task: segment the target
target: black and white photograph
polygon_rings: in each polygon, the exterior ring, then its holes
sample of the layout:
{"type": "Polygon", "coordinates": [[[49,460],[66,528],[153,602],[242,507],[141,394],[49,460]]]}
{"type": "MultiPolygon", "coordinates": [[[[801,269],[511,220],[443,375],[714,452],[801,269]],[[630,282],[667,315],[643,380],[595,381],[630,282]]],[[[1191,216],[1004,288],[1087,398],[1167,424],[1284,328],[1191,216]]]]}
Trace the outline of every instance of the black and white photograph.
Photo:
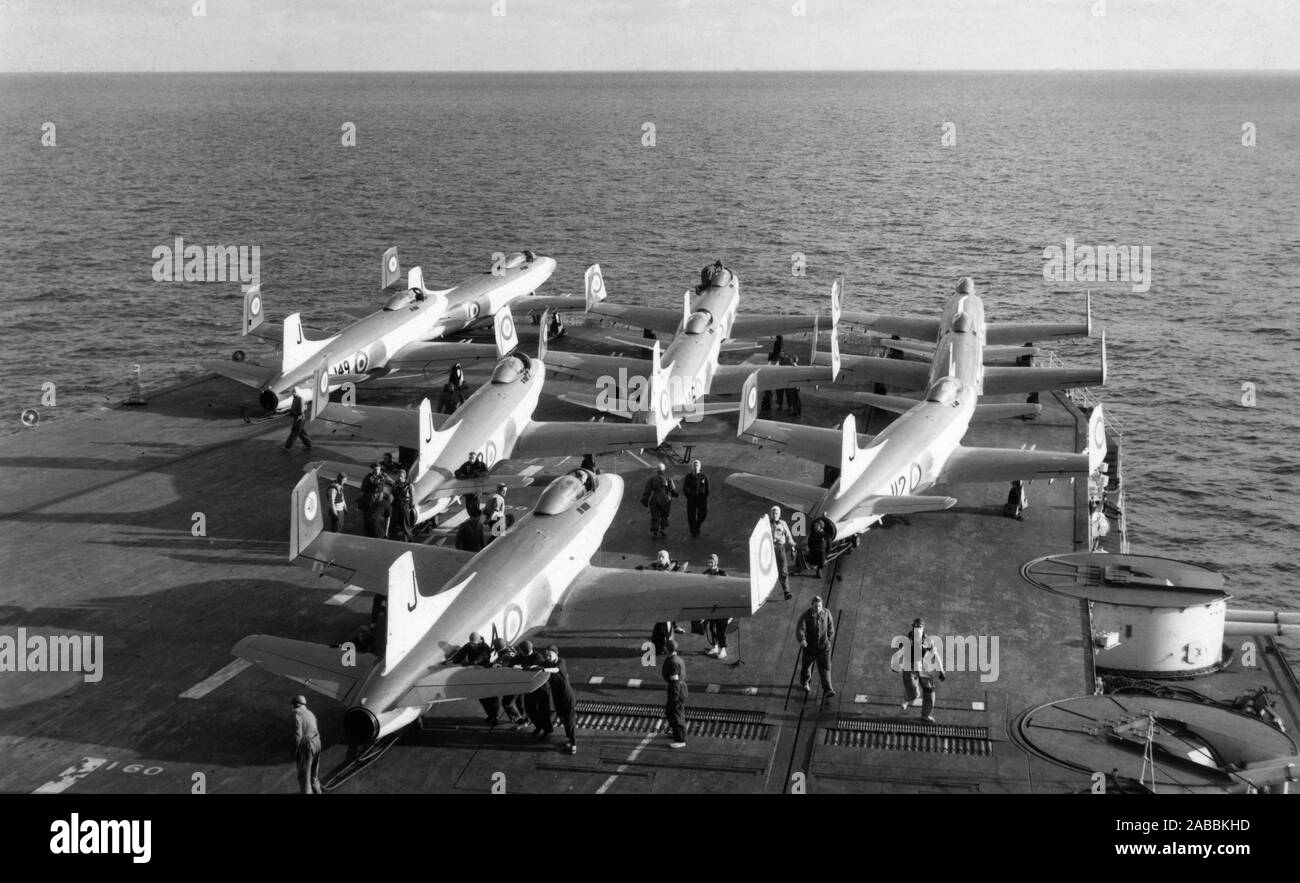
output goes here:
{"type": "Polygon", "coordinates": [[[430,817],[513,812],[487,797],[523,798],[530,814],[738,813],[736,828],[691,827],[695,840],[786,816],[789,798],[865,815],[901,806],[934,822],[957,808],[990,847],[998,821],[1045,825],[1051,813],[1087,812],[1086,862],[1146,855],[1206,859],[1217,872],[1290,849],[1252,814],[1300,790],[1300,461],[1300,1],[1241,0],[0,0],[0,322],[8,360],[0,401],[0,806],[32,827],[31,854],[146,865],[217,824],[254,843],[284,816],[334,817],[333,836],[356,837],[351,816],[411,818],[413,794],[430,817]]]}

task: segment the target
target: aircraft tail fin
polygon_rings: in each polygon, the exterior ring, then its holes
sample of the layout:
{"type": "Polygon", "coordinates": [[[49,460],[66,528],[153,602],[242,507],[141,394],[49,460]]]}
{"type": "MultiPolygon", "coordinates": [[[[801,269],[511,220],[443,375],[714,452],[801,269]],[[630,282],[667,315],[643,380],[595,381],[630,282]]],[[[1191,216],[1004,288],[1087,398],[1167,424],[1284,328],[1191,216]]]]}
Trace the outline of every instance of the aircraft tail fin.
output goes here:
{"type": "Polygon", "coordinates": [[[264,316],[259,282],[258,284],[248,286],[244,291],[242,335],[246,336],[263,322],[264,316]]]}
{"type": "Polygon", "coordinates": [[[759,409],[758,372],[756,371],[750,374],[743,385],[740,400],[740,414],[738,422],[737,437],[742,439],[749,429],[758,418],[759,409]]]}
{"type": "Polygon", "coordinates": [[[777,573],[775,562],[774,544],[770,521],[767,517],[761,517],[756,524],[749,539],[750,612],[755,613],[765,601],[777,583],[777,573]]]}
{"type": "Polygon", "coordinates": [[[840,311],[835,306],[833,301],[832,318],[831,341],[831,381],[832,383],[839,378],[842,365],[841,355],[838,337],[838,328],[840,311]]]}
{"type": "MultiPolygon", "coordinates": [[[[494,332],[498,358],[503,358],[515,350],[519,342],[512,314],[508,306],[497,311],[494,316],[494,332]]],[[[545,338],[545,327],[542,328],[541,338],[545,338]]]]}
{"type": "Polygon", "coordinates": [[[426,396],[421,402],[419,408],[419,450],[417,478],[427,472],[444,450],[449,442],[451,433],[447,431],[439,432],[436,428],[430,401],[426,396]]]}
{"type": "Polygon", "coordinates": [[[290,563],[296,561],[300,555],[323,530],[323,508],[319,489],[318,468],[309,470],[299,481],[292,492],[292,503],[289,559],[290,563]]]}
{"type": "Polygon", "coordinates": [[[552,311],[548,309],[543,312],[541,317],[537,356],[537,360],[544,364],[548,349],[548,342],[547,337],[550,318],[552,311]]]}
{"type": "Polygon", "coordinates": [[[682,323],[682,328],[685,329],[686,324],[691,314],[691,292],[689,289],[684,292],[683,298],[682,323]]]}
{"type": "Polygon", "coordinates": [[[656,340],[652,352],[652,372],[649,393],[649,422],[655,427],[658,444],[662,444],[671,430],[678,424],[673,407],[669,374],[662,364],[659,344],[656,340]]]}
{"type": "Polygon", "coordinates": [[[398,249],[396,246],[387,249],[382,256],[381,279],[381,289],[396,290],[401,288],[402,278],[400,257],[398,249]]]}
{"type": "Polygon", "coordinates": [[[433,603],[433,598],[421,597],[416,575],[413,554],[406,550],[388,568],[388,593],[387,638],[384,655],[385,673],[389,672],[416,646],[436,620],[443,606],[433,603]]]}
{"type": "Polygon", "coordinates": [[[1105,387],[1108,377],[1108,367],[1106,343],[1106,334],[1104,328],[1101,337],[1101,385],[1105,387]]]}
{"type": "Polygon", "coordinates": [[[283,329],[282,360],[281,371],[286,374],[301,366],[327,346],[335,338],[331,337],[319,340],[308,340],[304,335],[299,312],[285,318],[283,329]]]}
{"type": "Polygon", "coordinates": [[[848,414],[845,419],[842,428],[842,441],[839,485],[842,491],[848,489],[862,474],[883,448],[887,441],[865,448],[859,448],[854,414],[848,414]]]}
{"type": "Polygon", "coordinates": [[[586,270],[584,278],[584,293],[587,312],[591,310],[606,298],[606,289],[600,264],[593,264],[586,270]]]}
{"type": "Polygon", "coordinates": [[[421,268],[417,266],[412,268],[408,271],[406,289],[425,291],[425,286],[421,268]]]}

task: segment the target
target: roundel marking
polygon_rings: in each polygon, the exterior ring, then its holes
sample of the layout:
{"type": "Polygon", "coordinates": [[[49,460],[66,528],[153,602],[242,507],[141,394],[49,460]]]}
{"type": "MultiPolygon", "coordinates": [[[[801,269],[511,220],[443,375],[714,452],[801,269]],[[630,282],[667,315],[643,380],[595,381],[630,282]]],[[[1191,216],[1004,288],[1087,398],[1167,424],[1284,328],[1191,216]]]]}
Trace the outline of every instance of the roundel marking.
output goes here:
{"type": "Polygon", "coordinates": [[[508,339],[513,338],[515,334],[514,324],[511,316],[507,314],[504,317],[502,321],[502,337],[508,339]]]}
{"type": "Polygon", "coordinates": [[[503,636],[508,644],[513,644],[522,633],[524,629],[524,610],[518,605],[512,603],[506,607],[503,616],[503,636]]]}
{"type": "Polygon", "coordinates": [[[23,425],[29,427],[34,426],[38,423],[40,418],[39,413],[34,409],[29,408],[24,410],[21,415],[21,421],[23,425]]]}
{"type": "Polygon", "coordinates": [[[364,351],[360,351],[355,354],[353,361],[356,373],[362,373],[366,371],[368,366],[368,356],[364,351]]]}
{"type": "Polygon", "coordinates": [[[597,293],[603,290],[603,275],[600,271],[593,274],[592,283],[592,290],[597,293]]]}
{"type": "Polygon", "coordinates": [[[310,521],[316,517],[318,509],[318,496],[316,491],[311,491],[306,498],[303,505],[303,514],[306,519],[310,521]]]}
{"type": "Polygon", "coordinates": [[[398,273],[399,263],[396,255],[390,255],[388,262],[388,269],[390,273],[398,273]]]}
{"type": "Polygon", "coordinates": [[[480,313],[480,308],[478,302],[471,302],[468,308],[469,315],[471,319],[477,319],[480,313]]]}
{"type": "Polygon", "coordinates": [[[665,389],[661,391],[659,398],[659,416],[666,421],[670,420],[672,416],[672,409],[669,390],[665,389]]]}
{"type": "Polygon", "coordinates": [[[250,301],[249,307],[251,315],[257,315],[261,313],[261,305],[260,296],[254,296],[250,301]]]}
{"type": "Polygon", "coordinates": [[[496,462],[498,450],[496,443],[494,439],[489,439],[485,448],[485,461],[490,465],[496,462]]]}
{"type": "Polygon", "coordinates": [[[321,396],[327,396],[329,393],[329,374],[325,371],[321,371],[318,392],[321,396]]]}
{"type": "Polygon", "coordinates": [[[756,385],[750,389],[747,399],[747,408],[753,410],[757,408],[758,398],[756,385]]]}
{"type": "Polygon", "coordinates": [[[1095,423],[1093,434],[1093,445],[1099,448],[1105,444],[1104,429],[1104,424],[1100,420],[1095,423]]]}
{"type": "Polygon", "coordinates": [[[759,557],[760,570],[765,574],[770,573],[774,566],[774,543],[770,541],[762,544],[759,557]]]}

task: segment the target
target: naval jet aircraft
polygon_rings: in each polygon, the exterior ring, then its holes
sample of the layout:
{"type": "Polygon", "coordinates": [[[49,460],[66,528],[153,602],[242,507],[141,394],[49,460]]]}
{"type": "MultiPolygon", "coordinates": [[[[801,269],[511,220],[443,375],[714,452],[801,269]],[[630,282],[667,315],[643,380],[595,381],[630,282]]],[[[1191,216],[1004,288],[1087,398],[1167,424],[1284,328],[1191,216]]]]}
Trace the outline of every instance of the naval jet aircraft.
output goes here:
{"type": "MultiPolygon", "coordinates": [[[[599,264],[589,267],[584,277],[587,312],[674,337],[662,357],[668,372],[673,428],[684,419],[694,420],[706,414],[729,413],[739,410],[736,403],[701,401],[705,396],[738,393],[755,368],[751,365],[719,365],[719,354],[733,336],[813,331],[815,344],[818,319],[816,315],[737,315],[740,298],[739,278],[719,262],[705,271],[702,283],[694,292],[686,291],[681,312],[659,308],[603,304],[607,292],[599,264]]],[[[554,374],[591,380],[620,390],[645,371],[644,361],[622,357],[555,352],[547,368],[554,374]]],[[[763,388],[783,388],[833,383],[840,367],[837,328],[832,322],[830,367],[767,366],[756,369],[763,388]]],[[[642,422],[648,419],[643,409],[619,408],[602,395],[564,394],[559,398],[574,404],[642,422]]],[[[652,350],[653,345],[644,340],[619,339],[628,344],[652,350]]]]}
{"type": "MultiPolygon", "coordinates": [[[[830,541],[847,541],[868,529],[884,515],[946,509],[957,503],[953,497],[918,494],[937,484],[1023,480],[1060,475],[1087,475],[1099,468],[1106,455],[1104,435],[1091,441],[1087,453],[1049,452],[964,447],[960,443],[973,419],[1021,416],[1029,405],[978,404],[980,380],[986,370],[982,356],[984,322],[982,306],[967,278],[945,310],[944,330],[936,345],[934,361],[927,371],[931,379],[923,401],[867,394],[856,396],[902,415],[877,436],[858,436],[854,415],[848,414],[840,431],[757,419],[758,387],[755,379],[746,382],[737,434],[755,444],[774,446],[814,461],[840,466],[839,478],[828,490],[782,479],[739,473],[727,477],[726,482],[761,497],[776,500],[823,522],[830,541]]],[[[1015,368],[1029,378],[1052,369],[1015,368]]]]}
{"type": "MultiPolygon", "coordinates": [[[[1101,368],[998,366],[987,363],[1033,355],[1037,348],[1021,346],[1018,342],[1091,336],[1090,297],[1084,323],[986,323],[982,302],[970,277],[962,278],[938,319],[887,316],[873,313],[843,311],[832,320],[864,325],[875,331],[928,341],[924,345],[896,339],[881,343],[888,348],[924,356],[930,363],[869,356],[841,355],[841,384],[848,386],[876,383],[903,390],[928,390],[940,377],[935,366],[947,366],[951,350],[966,382],[974,386],[977,395],[1003,395],[1106,384],[1105,338],[1103,333],[1101,368]]],[[[863,394],[856,399],[891,411],[907,410],[919,400],[863,394]]],[[[833,308],[842,304],[842,277],[834,285],[833,308]]],[[[814,364],[827,364],[829,359],[814,352],[814,364]]]]}
{"type": "MultiPolygon", "coordinates": [[[[481,453],[488,468],[511,458],[567,457],[576,451],[596,453],[656,447],[663,443],[670,427],[667,374],[660,364],[657,345],[653,353],[650,398],[659,400],[657,407],[649,408],[651,422],[642,424],[533,421],[532,417],[544,387],[547,353],[545,334],[540,336],[538,355],[532,359],[519,350],[515,324],[508,306],[495,313],[496,350],[500,359],[488,383],[483,384],[452,415],[434,414],[426,397],[417,410],[374,406],[350,406],[327,402],[324,395],[313,397],[311,409],[313,419],[379,441],[419,450],[412,474],[415,491],[417,525],[446,510],[458,494],[481,493],[490,485],[525,486],[533,481],[527,476],[498,476],[458,479],[453,476],[468,452],[481,453]]],[[[308,465],[307,469],[323,468],[330,476],[339,472],[349,475],[348,484],[359,485],[362,477],[356,465],[327,462],[308,465]]],[[[324,390],[327,381],[322,364],[315,375],[319,390],[324,390]]]]}
{"type": "MultiPolygon", "coordinates": [[[[307,401],[314,390],[313,375],[317,362],[325,361],[331,389],[381,378],[403,380],[427,378],[440,367],[444,370],[456,362],[496,357],[492,345],[430,341],[458,331],[531,293],[552,275],[556,261],[527,252],[510,256],[498,270],[478,275],[444,291],[426,290],[420,267],[411,268],[405,289],[395,292],[381,310],[365,315],[333,336],[312,339],[304,331],[299,313],[290,314],[281,326],[264,323],[261,290],[256,286],[245,292],[243,332],[281,343],[280,368],[249,363],[237,352],[234,360],[204,360],[204,368],[260,390],[259,401],[268,412],[288,408],[296,389],[307,401]]],[[[400,263],[396,247],[384,254],[383,283],[387,290],[401,283],[400,263]]],[[[530,298],[530,303],[549,304],[564,298],[530,298]]],[[[580,304],[577,298],[567,298],[568,303],[580,304]]]]}
{"type": "Polygon", "coordinates": [[[547,673],[450,665],[446,661],[471,632],[513,643],[542,629],[561,631],[648,626],[655,621],[739,617],[754,615],[776,583],[771,533],[766,517],[757,522],[749,540],[749,578],[682,573],[651,573],[594,566],[589,563],[617,512],[625,489],[621,476],[577,470],[554,480],[543,492],[535,508],[478,553],[323,531],[317,473],[306,474],[293,491],[290,560],[299,565],[388,597],[386,639],[382,657],[359,653],[353,659],[337,648],[267,635],[246,636],[233,647],[231,653],[344,703],[344,732],[351,743],[365,746],[408,725],[434,702],[518,694],[542,687],[547,673]]]}

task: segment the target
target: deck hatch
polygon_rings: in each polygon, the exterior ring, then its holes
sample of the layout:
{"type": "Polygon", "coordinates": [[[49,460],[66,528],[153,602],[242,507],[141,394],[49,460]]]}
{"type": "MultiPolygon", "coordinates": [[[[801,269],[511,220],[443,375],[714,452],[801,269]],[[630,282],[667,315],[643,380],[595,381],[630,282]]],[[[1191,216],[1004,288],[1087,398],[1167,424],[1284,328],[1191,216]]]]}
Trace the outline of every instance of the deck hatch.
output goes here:
{"type": "Polygon", "coordinates": [[[989,739],[987,727],[916,723],[905,723],[890,721],[840,719],[835,726],[824,730],[823,743],[829,746],[961,755],[987,756],[991,754],[992,743],[989,739]]]}
{"type": "MultiPolygon", "coordinates": [[[[656,704],[580,701],[576,705],[577,727],[584,729],[644,733],[665,730],[663,705],[656,704]]],[[[768,740],[770,728],[764,721],[763,713],[703,707],[688,707],[686,714],[688,735],[702,737],[751,740],[768,740]]]]}

